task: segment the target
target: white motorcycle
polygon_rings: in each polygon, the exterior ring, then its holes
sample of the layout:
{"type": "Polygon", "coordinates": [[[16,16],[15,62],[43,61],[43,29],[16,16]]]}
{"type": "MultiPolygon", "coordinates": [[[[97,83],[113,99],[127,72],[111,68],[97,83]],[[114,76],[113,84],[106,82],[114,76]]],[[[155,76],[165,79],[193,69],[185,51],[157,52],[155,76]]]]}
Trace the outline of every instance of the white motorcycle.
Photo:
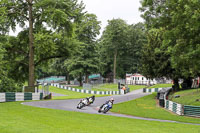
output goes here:
{"type": "Polygon", "coordinates": [[[87,106],[93,103],[95,99],[95,96],[94,95],[90,97],[89,96],[88,101],[89,101],[87,106]]]}
{"type": "Polygon", "coordinates": [[[78,109],[80,109],[93,103],[95,99],[95,96],[91,96],[91,97],[83,99],[82,98],[77,106],[78,109]]]}

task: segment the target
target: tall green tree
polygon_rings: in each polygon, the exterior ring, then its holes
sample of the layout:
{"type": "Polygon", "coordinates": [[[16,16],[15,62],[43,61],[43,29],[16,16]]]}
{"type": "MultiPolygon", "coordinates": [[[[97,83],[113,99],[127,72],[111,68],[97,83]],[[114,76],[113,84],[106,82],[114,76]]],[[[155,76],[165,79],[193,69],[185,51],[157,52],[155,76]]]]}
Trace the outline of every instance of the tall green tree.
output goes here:
{"type": "Polygon", "coordinates": [[[100,27],[101,22],[99,21],[98,20],[96,15],[95,14],[91,14],[87,13],[88,14],[85,14],[79,22],[79,24],[77,24],[76,34],[77,40],[78,40],[85,43],[89,44],[95,42],[97,38],[97,37],[100,33],[101,25],[100,27]]]}
{"type": "Polygon", "coordinates": [[[113,19],[108,21],[108,24],[105,29],[102,36],[100,41],[102,50],[102,54],[106,55],[105,56],[104,60],[105,58],[105,61],[107,57],[107,60],[113,61],[113,63],[107,63],[113,66],[112,73],[113,71],[113,82],[115,78],[116,80],[116,71],[117,67],[119,64],[118,62],[119,58],[124,51],[124,47],[126,47],[127,41],[127,33],[128,25],[124,20],[120,19],[113,19]]]}
{"type": "Polygon", "coordinates": [[[80,81],[79,79],[81,85],[82,85],[82,81],[81,80],[83,75],[85,75],[85,82],[88,83],[88,78],[89,74],[97,72],[98,68],[99,60],[97,55],[96,42],[96,38],[99,33],[100,27],[100,21],[98,21],[96,15],[92,14],[86,14],[81,21],[79,25],[77,25],[76,36],[77,34],[76,38],[79,42],[79,46],[76,51],[73,55],[70,60],[66,60],[66,64],[67,64],[69,70],[71,70],[71,74],[75,76],[79,76],[80,81]]]}
{"type": "Polygon", "coordinates": [[[29,39],[28,37],[29,49],[29,83],[28,81],[29,86],[34,86],[34,70],[35,64],[34,59],[35,61],[34,53],[35,47],[34,36],[38,36],[36,34],[47,25],[50,30],[51,31],[55,31],[59,33],[61,32],[65,35],[71,36],[73,32],[73,23],[79,19],[81,15],[81,13],[83,9],[83,5],[82,3],[78,4],[77,0],[14,0],[16,1],[10,0],[2,0],[0,6],[0,18],[5,18],[1,21],[0,25],[1,29],[0,27],[2,33],[8,32],[9,29],[15,30],[17,24],[22,28],[26,27],[26,22],[30,23],[29,24],[28,26],[29,34],[28,32],[29,39]]]}
{"type": "Polygon", "coordinates": [[[125,73],[135,73],[140,72],[139,68],[141,67],[141,63],[140,62],[141,58],[141,54],[142,48],[147,42],[146,36],[146,32],[145,25],[142,23],[139,23],[135,24],[129,25],[127,38],[128,38],[128,43],[126,49],[125,47],[125,52],[123,56],[122,63],[124,66],[122,67],[124,71],[123,74],[125,77],[125,73]]]}
{"type": "Polygon", "coordinates": [[[164,35],[164,31],[161,27],[161,29],[153,29],[149,30],[147,34],[147,38],[148,42],[144,46],[142,49],[141,67],[140,68],[143,75],[150,79],[156,78],[160,78],[164,77],[169,78],[174,80],[174,84],[176,89],[179,89],[178,80],[181,76],[180,72],[172,67],[171,60],[170,62],[171,55],[170,57],[170,52],[168,52],[168,46],[164,44],[164,38],[163,33],[164,35]]]}
{"type": "Polygon", "coordinates": [[[167,47],[165,51],[169,53],[169,59],[171,68],[177,70],[179,78],[187,79],[185,81],[190,81],[189,79],[199,76],[199,54],[200,52],[198,47],[200,42],[199,39],[199,32],[200,26],[198,22],[200,17],[199,14],[199,9],[200,3],[196,0],[178,0],[180,1],[172,0],[167,1],[163,0],[159,1],[149,0],[144,0],[140,2],[142,3],[141,11],[144,12],[143,15],[147,28],[150,29],[154,28],[158,29],[162,28],[164,33],[163,34],[163,38],[162,45],[167,47]]]}

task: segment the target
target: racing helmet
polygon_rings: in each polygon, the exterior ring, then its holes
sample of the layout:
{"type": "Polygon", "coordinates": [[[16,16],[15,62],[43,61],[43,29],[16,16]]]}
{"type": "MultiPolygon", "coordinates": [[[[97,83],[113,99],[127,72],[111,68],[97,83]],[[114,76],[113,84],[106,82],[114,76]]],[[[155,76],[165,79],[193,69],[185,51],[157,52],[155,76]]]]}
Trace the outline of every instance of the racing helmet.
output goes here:
{"type": "Polygon", "coordinates": [[[114,98],[111,98],[110,101],[114,102],[114,98]]]}

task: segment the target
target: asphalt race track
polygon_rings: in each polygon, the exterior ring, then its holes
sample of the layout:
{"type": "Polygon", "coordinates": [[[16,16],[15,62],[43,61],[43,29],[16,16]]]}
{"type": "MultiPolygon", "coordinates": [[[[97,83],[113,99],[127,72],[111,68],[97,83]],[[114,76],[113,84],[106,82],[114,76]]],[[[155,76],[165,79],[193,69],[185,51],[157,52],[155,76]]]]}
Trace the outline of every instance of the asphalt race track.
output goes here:
{"type": "MultiPolygon", "coordinates": [[[[136,90],[124,95],[115,95],[104,97],[96,97],[94,103],[89,106],[87,106],[81,109],[78,109],[76,108],[80,100],[81,99],[63,100],[55,100],[41,101],[25,102],[22,104],[27,105],[34,106],[44,108],[60,109],[61,110],[75,111],[89,113],[95,114],[99,114],[97,110],[99,106],[100,106],[104,103],[111,98],[114,98],[114,104],[123,102],[128,101],[142,97],[146,95],[148,95],[151,93],[142,93],[142,89],[138,90],[136,90]]],[[[108,112],[107,114],[113,114],[109,112],[108,112]]],[[[92,97],[92,94],[91,95],[92,97]]]]}
{"type": "MultiPolygon", "coordinates": [[[[115,95],[103,97],[96,97],[94,103],[81,109],[77,109],[77,106],[80,100],[81,99],[63,100],[55,100],[41,101],[25,102],[21,104],[32,106],[43,108],[60,109],[60,110],[75,111],[80,112],[93,114],[110,115],[120,117],[124,117],[128,118],[144,120],[155,121],[164,122],[179,123],[196,125],[200,125],[200,124],[189,123],[177,122],[178,121],[163,120],[148,118],[138,117],[127,115],[115,113],[109,112],[105,113],[107,114],[99,113],[98,112],[98,108],[108,100],[111,98],[114,98],[114,104],[121,103],[124,102],[136,99],[150,94],[152,93],[143,93],[143,91],[141,88],[140,90],[136,90],[131,92],[124,95],[115,95]]],[[[113,109],[114,107],[114,105],[113,104],[113,109]]]]}

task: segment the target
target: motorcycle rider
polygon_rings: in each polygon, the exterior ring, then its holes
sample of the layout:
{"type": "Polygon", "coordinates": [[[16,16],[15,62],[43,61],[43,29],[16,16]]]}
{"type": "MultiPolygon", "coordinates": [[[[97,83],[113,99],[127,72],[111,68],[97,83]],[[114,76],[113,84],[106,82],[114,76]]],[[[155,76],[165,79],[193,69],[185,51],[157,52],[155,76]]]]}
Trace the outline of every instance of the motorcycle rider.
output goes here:
{"type": "Polygon", "coordinates": [[[114,98],[109,99],[111,100],[106,101],[106,104],[110,104],[112,106],[114,102],[114,98]]]}
{"type": "Polygon", "coordinates": [[[89,96],[89,101],[90,103],[94,101],[95,100],[95,96],[94,95],[90,97],[89,96]]]}
{"type": "Polygon", "coordinates": [[[85,99],[81,99],[77,107],[78,109],[81,109],[81,108],[89,105],[92,104],[94,101],[95,100],[95,95],[92,96],[90,97],[87,97],[85,99]],[[81,103],[83,103],[81,104],[81,103]],[[84,104],[82,105],[82,104],[84,104]]]}
{"type": "Polygon", "coordinates": [[[109,104],[111,107],[111,109],[114,102],[114,98],[111,98],[111,99],[105,102],[106,103],[104,104],[99,108],[101,108],[106,104],[109,104]]]}
{"type": "Polygon", "coordinates": [[[90,97],[86,97],[88,104],[88,105],[94,101],[95,97],[94,95],[90,97]],[[92,99],[91,100],[91,98],[92,98],[92,99]]]}

